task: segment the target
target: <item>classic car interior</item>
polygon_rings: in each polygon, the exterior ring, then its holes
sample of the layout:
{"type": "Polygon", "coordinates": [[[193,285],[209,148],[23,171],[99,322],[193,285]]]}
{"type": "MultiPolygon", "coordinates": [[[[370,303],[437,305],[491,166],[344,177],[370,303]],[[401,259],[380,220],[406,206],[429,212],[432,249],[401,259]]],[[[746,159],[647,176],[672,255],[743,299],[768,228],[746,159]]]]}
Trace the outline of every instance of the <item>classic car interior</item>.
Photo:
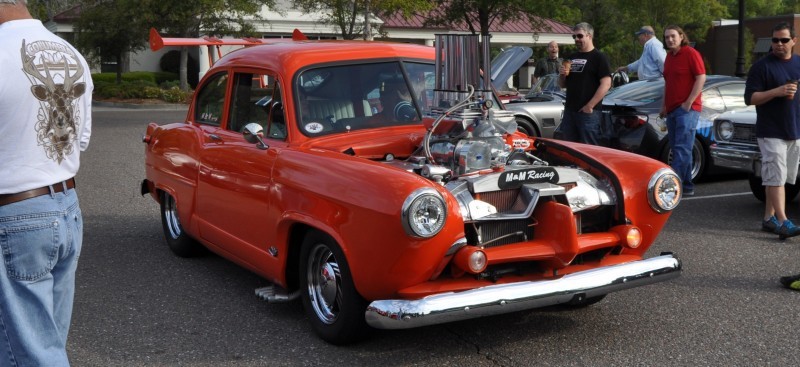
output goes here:
{"type": "Polygon", "coordinates": [[[297,79],[297,101],[301,131],[311,136],[317,136],[342,131],[349,131],[398,124],[418,123],[421,119],[419,111],[428,101],[426,89],[432,89],[433,65],[405,62],[380,62],[365,64],[327,67],[305,70],[297,79]],[[383,106],[390,101],[391,106],[383,106]]]}

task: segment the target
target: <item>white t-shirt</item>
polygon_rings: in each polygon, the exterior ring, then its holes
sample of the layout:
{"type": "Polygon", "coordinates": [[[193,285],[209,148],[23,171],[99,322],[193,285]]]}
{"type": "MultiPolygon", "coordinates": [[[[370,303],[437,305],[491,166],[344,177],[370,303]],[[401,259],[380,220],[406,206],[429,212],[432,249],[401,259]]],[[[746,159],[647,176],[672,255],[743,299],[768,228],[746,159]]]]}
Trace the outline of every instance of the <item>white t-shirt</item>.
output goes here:
{"type": "Polygon", "coordinates": [[[74,177],[78,171],[80,153],[88,147],[91,131],[91,100],[93,88],[89,66],[81,54],[66,41],[47,30],[39,20],[27,19],[10,21],[0,24],[0,134],[0,194],[16,193],[53,184],[74,177]]]}

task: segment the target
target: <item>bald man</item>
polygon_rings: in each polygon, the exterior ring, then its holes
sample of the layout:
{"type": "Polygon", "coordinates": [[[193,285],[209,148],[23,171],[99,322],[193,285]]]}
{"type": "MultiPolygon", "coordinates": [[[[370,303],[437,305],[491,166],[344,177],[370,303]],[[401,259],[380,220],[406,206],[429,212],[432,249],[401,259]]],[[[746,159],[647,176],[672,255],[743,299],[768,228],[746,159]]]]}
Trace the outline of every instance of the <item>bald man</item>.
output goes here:
{"type": "Polygon", "coordinates": [[[559,50],[558,42],[552,41],[548,43],[547,48],[548,56],[539,60],[536,65],[532,82],[534,85],[540,77],[550,74],[557,74],[563,58],[558,58],[559,50]]]}

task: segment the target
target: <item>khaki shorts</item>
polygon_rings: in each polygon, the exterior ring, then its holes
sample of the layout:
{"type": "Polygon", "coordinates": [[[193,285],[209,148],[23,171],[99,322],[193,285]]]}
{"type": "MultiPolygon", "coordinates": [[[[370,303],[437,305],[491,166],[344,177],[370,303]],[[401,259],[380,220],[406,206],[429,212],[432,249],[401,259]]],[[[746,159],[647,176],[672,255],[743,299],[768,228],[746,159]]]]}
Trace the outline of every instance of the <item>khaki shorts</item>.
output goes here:
{"type": "Polygon", "coordinates": [[[800,140],[786,140],[775,138],[757,138],[758,144],[762,157],[761,171],[762,183],[765,186],[782,186],[786,183],[790,184],[794,184],[797,176],[798,168],[798,164],[800,164],[800,140]]]}

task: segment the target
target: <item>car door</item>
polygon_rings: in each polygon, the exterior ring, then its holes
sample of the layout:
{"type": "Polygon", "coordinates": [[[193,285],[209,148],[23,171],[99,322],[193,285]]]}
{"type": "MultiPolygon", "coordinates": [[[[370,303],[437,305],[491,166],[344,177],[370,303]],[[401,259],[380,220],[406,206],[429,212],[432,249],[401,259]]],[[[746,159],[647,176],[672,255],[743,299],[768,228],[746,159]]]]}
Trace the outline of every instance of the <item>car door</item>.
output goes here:
{"type": "MultiPolygon", "coordinates": [[[[269,78],[263,73],[248,71],[235,71],[230,74],[230,82],[227,87],[223,119],[220,128],[206,131],[207,137],[202,147],[196,203],[201,225],[200,236],[219,250],[229,253],[241,261],[253,264],[266,257],[269,246],[269,230],[265,226],[268,220],[272,184],[271,169],[276,159],[278,150],[284,145],[285,134],[278,139],[267,138],[270,110],[280,92],[276,78],[269,78]],[[264,128],[266,147],[247,142],[241,132],[248,123],[257,123],[264,128]]],[[[199,98],[203,98],[203,90],[199,98]]]]}

